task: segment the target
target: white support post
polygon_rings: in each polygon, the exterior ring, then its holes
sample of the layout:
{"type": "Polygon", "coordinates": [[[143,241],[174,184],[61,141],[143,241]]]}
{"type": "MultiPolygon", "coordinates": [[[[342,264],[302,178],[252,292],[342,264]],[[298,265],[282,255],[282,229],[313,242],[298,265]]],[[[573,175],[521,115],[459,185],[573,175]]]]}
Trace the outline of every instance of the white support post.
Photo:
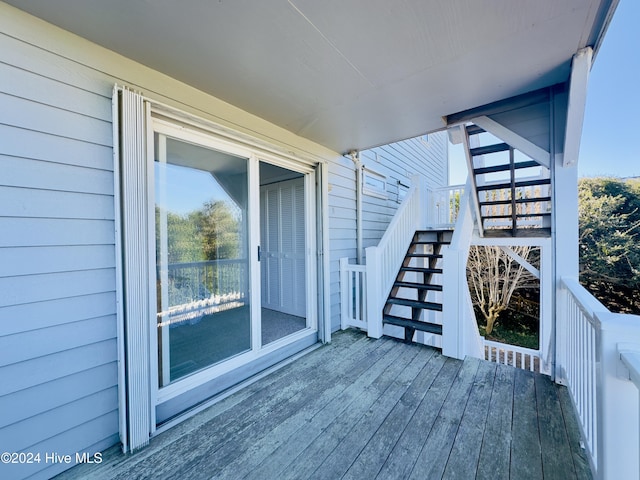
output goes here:
{"type": "Polygon", "coordinates": [[[551,243],[550,239],[546,239],[540,246],[540,251],[541,255],[540,262],[540,310],[539,314],[540,318],[539,344],[540,352],[540,372],[546,374],[553,375],[554,351],[555,348],[553,323],[553,276],[551,243]]]}
{"type": "Polygon", "coordinates": [[[339,262],[340,282],[340,289],[341,293],[340,297],[341,301],[341,330],[345,330],[347,327],[346,320],[348,315],[349,303],[348,298],[350,298],[351,292],[348,291],[349,281],[348,277],[349,273],[347,270],[348,258],[340,258],[339,262]]]}
{"type": "Polygon", "coordinates": [[[623,350],[626,344],[640,344],[640,331],[637,327],[640,317],[633,315],[624,315],[598,311],[595,315],[601,326],[601,341],[600,359],[602,384],[598,386],[598,413],[600,434],[599,439],[598,463],[599,479],[623,479],[639,478],[640,470],[640,461],[638,455],[640,444],[638,426],[640,421],[638,409],[638,390],[630,380],[629,373],[620,358],[619,350],[623,350]]]}
{"type": "Polygon", "coordinates": [[[573,57],[569,90],[566,124],[563,167],[567,167],[576,165],[578,161],[579,152],[585,108],[589,73],[591,68],[593,52],[590,46],[578,51],[573,57]]]}
{"type": "Polygon", "coordinates": [[[382,296],[381,270],[380,259],[378,247],[373,246],[366,248],[366,279],[367,283],[366,292],[367,314],[367,332],[369,337],[378,338],[382,336],[383,325],[382,310],[382,296]]]}
{"type": "Polygon", "coordinates": [[[429,216],[430,209],[429,202],[428,188],[426,180],[424,177],[418,174],[414,174],[411,178],[411,184],[417,186],[419,193],[420,211],[420,218],[417,223],[416,230],[422,230],[426,228],[430,221],[429,216]]]}
{"type": "Polygon", "coordinates": [[[464,352],[462,346],[463,339],[461,334],[463,330],[462,322],[464,313],[462,297],[463,293],[459,274],[463,258],[462,252],[448,248],[445,248],[443,252],[443,309],[442,314],[443,322],[442,351],[443,355],[454,358],[460,359],[464,359],[464,352]]]}

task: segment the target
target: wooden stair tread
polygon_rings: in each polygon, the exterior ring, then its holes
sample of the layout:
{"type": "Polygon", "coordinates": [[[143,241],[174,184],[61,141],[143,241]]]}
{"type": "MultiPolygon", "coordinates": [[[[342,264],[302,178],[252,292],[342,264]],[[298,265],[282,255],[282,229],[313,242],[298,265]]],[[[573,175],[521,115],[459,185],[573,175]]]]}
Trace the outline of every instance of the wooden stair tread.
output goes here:
{"type": "Polygon", "coordinates": [[[402,327],[409,328],[434,334],[442,335],[442,325],[432,323],[413,320],[408,319],[391,315],[383,315],[383,319],[384,323],[390,324],[402,327]]]}
{"type": "Polygon", "coordinates": [[[471,155],[471,156],[475,156],[486,155],[506,151],[508,151],[512,148],[506,143],[499,143],[491,145],[483,146],[468,149],[471,155]]]}
{"type": "MultiPolygon", "coordinates": [[[[537,179],[533,180],[521,181],[515,182],[515,188],[531,186],[548,185],[551,183],[550,179],[537,179]]],[[[477,191],[497,190],[506,189],[511,189],[512,187],[511,183],[501,183],[497,184],[492,184],[484,185],[476,187],[477,191]]]]}
{"type": "Polygon", "coordinates": [[[433,302],[424,302],[417,300],[408,299],[392,297],[387,300],[387,304],[397,305],[436,311],[442,311],[442,304],[437,303],[433,302]]]}
{"type": "Polygon", "coordinates": [[[405,255],[405,257],[420,258],[435,258],[435,259],[444,257],[441,255],[443,254],[420,253],[409,253],[405,255]]]}
{"type": "Polygon", "coordinates": [[[426,284],[417,283],[411,282],[397,281],[393,283],[393,287],[412,288],[420,290],[438,291],[442,291],[442,285],[426,284]]]}
{"type": "Polygon", "coordinates": [[[408,266],[410,267],[402,267],[401,266],[400,271],[408,272],[429,273],[436,274],[440,274],[444,271],[440,268],[415,267],[408,266]]]}
{"type": "MultiPolygon", "coordinates": [[[[485,167],[482,167],[474,169],[474,174],[477,175],[489,173],[493,173],[505,171],[509,171],[511,168],[511,164],[503,164],[501,165],[497,165],[485,167]]],[[[540,166],[538,163],[532,160],[533,161],[524,161],[513,164],[514,169],[521,169],[535,167],[540,166]]]]}
{"type": "MultiPolygon", "coordinates": [[[[544,202],[550,202],[552,198],[548,196],[546,197],[533,197],[517,199],[515,201],[516,204],[544,202]]],[[[498,200],[479,202],[480,207],[481,206],[509,205],[513,202],[509,199],[504,200],[498,200]]]]}

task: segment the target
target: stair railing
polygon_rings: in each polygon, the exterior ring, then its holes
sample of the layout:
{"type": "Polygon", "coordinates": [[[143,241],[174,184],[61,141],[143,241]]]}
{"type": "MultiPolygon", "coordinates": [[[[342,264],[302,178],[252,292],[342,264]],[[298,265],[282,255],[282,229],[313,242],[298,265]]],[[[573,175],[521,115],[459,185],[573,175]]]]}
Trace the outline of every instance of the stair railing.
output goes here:
{"type": "Polygon", "coordinates": [[[426,181],[418,175],[414,175],[411,180],[412,185],[406,197],[388,227],[378,245],[366,248],[366,298],[367,328],[368,336],[379,339],[382,335],[383,325],[382,313],[385,301],[391,290],[395,279],[415,231],[426,228],[428,211],[425,207],[428,203],[426,181]]]}
{"type": "Polygon", "coordinates": [[[473,191],[470,179],[464,189],[464,194],[460,200],[460,208],[450,246],[443,246],[443,325],[442,346],[444,355],[455,358],[464,359],[467,355],[479,358],[484,358],[484,350],[482,338],[479,334],[467,281],[466,272],[466,266],[474,228],[472,197],[473,191]]]}

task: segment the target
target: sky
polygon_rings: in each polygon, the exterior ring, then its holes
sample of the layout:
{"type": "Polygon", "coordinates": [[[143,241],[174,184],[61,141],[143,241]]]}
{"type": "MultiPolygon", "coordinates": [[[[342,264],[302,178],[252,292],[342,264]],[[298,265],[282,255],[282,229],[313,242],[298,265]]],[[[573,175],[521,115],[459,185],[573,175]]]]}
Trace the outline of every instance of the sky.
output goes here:
{"type": "MultiPolygon", "coordinates": [[[[588,80],[587,98],[578,166],[579,177],[587,177],[604,175],[619,177],[640,176],[640,120],[637,116],[640,112],[640,0],[620,0],[618,6],[594,61],[588,80]]],[[[450,184],[457,184],[466,182],[466,168],[464,164],[464,154],[460,146],[449,145],[451,163],[450,184]]]]}
{"type": "Polygon", "coordinates": [[[640,0],[621,0],[620,1],[593,65],[588,82],[587,99],[578,167],[580,176],[612,175],[621,177],[640,176],[640,130],[638,126],[638,115],[640,108],[640,0]]]}

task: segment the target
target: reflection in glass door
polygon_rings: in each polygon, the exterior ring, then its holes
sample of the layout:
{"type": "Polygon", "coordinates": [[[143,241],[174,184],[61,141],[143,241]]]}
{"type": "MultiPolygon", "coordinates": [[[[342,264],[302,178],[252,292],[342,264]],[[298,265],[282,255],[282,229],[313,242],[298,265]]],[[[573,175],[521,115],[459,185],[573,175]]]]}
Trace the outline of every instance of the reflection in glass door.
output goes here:
{"type": "Polygon", "coordinates": [[[248,185],[248,159],[181,141],[156,133],[154,170],[155,184],[155,196],[158,362],[159,387],[164,387],[188,375],[252,349],[249,284],[248,185]]]}

